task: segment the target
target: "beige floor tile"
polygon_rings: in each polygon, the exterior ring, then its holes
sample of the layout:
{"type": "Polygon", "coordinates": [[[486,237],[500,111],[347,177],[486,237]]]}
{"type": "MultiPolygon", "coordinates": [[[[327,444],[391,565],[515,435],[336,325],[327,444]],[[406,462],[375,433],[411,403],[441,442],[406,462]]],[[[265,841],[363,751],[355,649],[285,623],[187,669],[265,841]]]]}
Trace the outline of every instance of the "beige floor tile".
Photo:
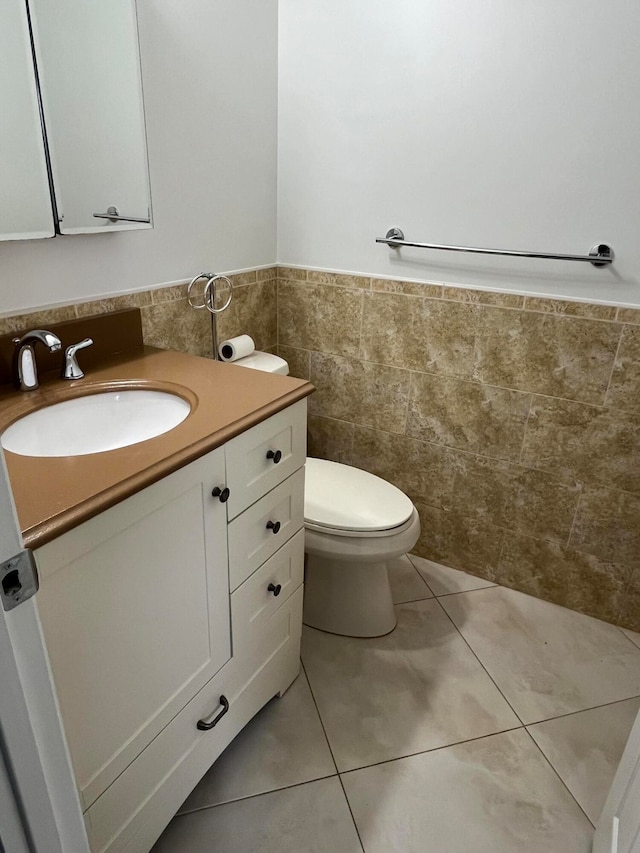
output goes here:
{"type": "Polygon", "coordinates": [[[253,853],[363,853],[340,782],[337,778],[331,778],[218,806],[175,818],[153,848],[154,853],[253,853]]]}
{"type": "Polygon", "coordinates": [[[531,726],[529,732],[590,819],[595,824],[598,820],[633,723],[640,708],[640,699],[630,699],[618,703],[573,714],[531,726]]]}
{"type": "Polygon", "coordinates": [[[640,648],[640,633],[624,628],[619,629],[637,646],[640,648]]]}
{"type": "Polygon", "coordinates": [[[283,697],[271,700],[237,736],[199,783],[180,809],[182,813],[266,792],[335,774],[336,770],[306,678],[303,671],[283,697]]]}
{"type": "Polygon", "coordinates": [[[402,556],[388,562],[389,579],[394,603],[396,604],[432,598],[433,594],[407,556],[402,556]]]}
{"type": "Polygon", "coordinates": [[[341,777],[366,853],[544,853],[590,853],[593,828],[524,730],[518,730],[348,773],[341,777]]]}
{"type": "Polygon", "coordinates": [[[438,599],[523,722],[532,723],[569,713],[640,695],[640,654],[615,626],[510,589],[495,587],[446,597],[438,599]]]}
{"type": "Polygon", "coordinates": [[[478,589],[495,586],[495,584],[482,578],[425,559],[416,555],[410,554],[409,558],[435,595],[438,596],[478,589]]]}
{"type": "Polygon", "coordinates": [[[397,606],[398,626],[391,634],[381,638],[365,639],[342,637],[307,628],[303,632],[303,661],[338,768],[343,771],[480,736],[502,731],[520,725],[518,720],[436,601],[432,599],[397,606]]]}

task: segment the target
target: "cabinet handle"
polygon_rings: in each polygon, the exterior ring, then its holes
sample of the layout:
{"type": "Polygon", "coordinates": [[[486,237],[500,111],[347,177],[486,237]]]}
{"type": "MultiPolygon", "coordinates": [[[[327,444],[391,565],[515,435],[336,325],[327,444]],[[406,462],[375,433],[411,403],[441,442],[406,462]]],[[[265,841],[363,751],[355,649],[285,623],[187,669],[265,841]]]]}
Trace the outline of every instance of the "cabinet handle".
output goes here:
{"type": "Polygon", "coordinates": [[[273,583],[270,583],[267,588],[269,592],[272,592],[274,596],[275,597],[279,596],[280,592],[281,592],[282,588],[281,584],[274,585],[273,583]]]}
{"type": "Polygon", "coordinates": [[[208,731],[215,727],[217,724],[228,711],[230,706],[229,702],[225,696],[221,694],[219,703],[222,707],[221,711],[212,721],[207,723],[203,720],[198,720],[197,725],[197,729],[201,731],[208,731]]]}
{"type": "Polygon", "coordinates": [[[266,459],[273,459],[274,464],[278,464],[282,458],[282,452],[279,450],[269,450],[266,454],[266,459]]]}
{"type": "Polygon", "coordinates": [[[230,491],[228,487],[224,487],[222,490],[220,487],[215,487],[212,491],[212,496],[219,498],[220,502],[224,503],[228,500],[230,495],[230,491]]]}
{"type": "Polygon", "coordinates": [[[273,534],[277,534],[280,531],[281,525],[279,521],[274,522],[270,520],[266,523],[266,529],[272,530],[273,534]]]}

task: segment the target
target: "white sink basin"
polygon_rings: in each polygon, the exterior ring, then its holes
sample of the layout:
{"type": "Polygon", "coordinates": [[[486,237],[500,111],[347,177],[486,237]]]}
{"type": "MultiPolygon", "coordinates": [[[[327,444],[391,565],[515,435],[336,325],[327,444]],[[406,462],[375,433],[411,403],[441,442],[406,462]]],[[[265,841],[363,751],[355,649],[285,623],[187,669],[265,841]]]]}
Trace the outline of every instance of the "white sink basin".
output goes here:
{"type": "Polygon", "coordinates": [[[119,391],[108,391],[76,398],[45,407],[28,414],[11,425],[0,435],[0,441],[4,449],[20,455],[56,457],[83,455],[112,450],[141,442],[165,433],[182,423],[190,413],[191,405],[182,398],[171,393],[149,390],[126,389],[119,391]]]}

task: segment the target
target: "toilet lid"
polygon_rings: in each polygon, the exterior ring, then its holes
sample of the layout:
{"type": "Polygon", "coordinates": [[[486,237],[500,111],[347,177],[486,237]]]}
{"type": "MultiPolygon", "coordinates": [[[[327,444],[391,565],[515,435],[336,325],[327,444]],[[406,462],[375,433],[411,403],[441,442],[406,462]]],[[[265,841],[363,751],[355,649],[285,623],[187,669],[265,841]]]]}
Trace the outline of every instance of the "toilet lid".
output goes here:
{"type": "Polygon", "coordinates": [[[379,477],[357,468],[321,459],[307,458],[305,478],[305,521],[313,524],[341,530],[372,531],[391,529],[404,523],[411,517],[414,508],[412,502],[402,491],[379,477]]]}

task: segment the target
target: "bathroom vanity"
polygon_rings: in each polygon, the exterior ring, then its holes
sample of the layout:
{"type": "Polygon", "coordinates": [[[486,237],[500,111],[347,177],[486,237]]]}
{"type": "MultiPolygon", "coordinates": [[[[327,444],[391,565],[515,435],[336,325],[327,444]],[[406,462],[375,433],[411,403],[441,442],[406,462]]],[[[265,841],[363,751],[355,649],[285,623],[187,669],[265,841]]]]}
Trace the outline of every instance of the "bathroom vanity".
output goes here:
{"type": "MultiPolygon", "coordinates": [[[[6,454],[27,543],[34,549],[41,585],[36,598],[91,849],[96,853],[146,853],[194,786],[232,739],[270,698],[285,691],[298,674],[302,608],[304,540],[303,519],[306,442],[306,397],[313,389],[307,382],[265,374],[188,356],[148,349],[135,358],[93,373],[88,389],[120,382],[187,388],[193,411],[183,424],[155,439],[106,453],[45,460],[6,454]],[[29,478],[40,466],[40,494],[31,500],[29,478]],[[52,488],[48,518],[41,488],[52,488]]],[[[50,401],[66,391],[57,384],[41,390],[50,401]]],[[[37,406],[34,397],[17,405],[37,406]]],[[[0,399],[0,421],[7,410],[0,399]]]]}

